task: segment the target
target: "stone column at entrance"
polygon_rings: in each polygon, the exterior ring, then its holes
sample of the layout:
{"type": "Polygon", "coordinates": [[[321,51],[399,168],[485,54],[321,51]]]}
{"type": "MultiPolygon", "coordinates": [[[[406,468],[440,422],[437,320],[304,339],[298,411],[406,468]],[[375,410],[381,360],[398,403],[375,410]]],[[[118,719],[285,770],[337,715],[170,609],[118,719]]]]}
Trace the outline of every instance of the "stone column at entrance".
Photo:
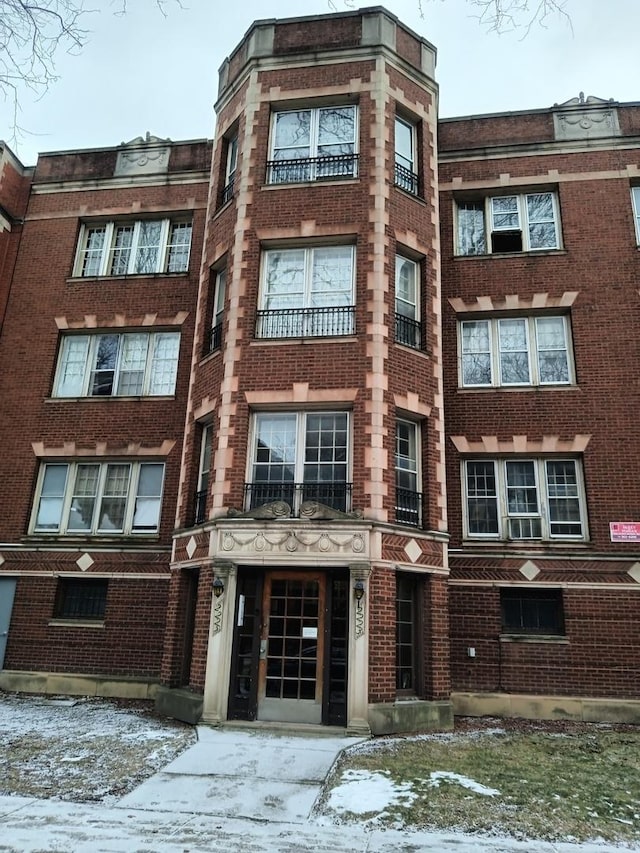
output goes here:
{"type": "Polygon", "coordinates": [[[368,596],[368,581],[371,570],[369,563],[358,563],[349,565],[350,575],[350,605],[348,659],[347,731],[351,734],[370,734],[368,719],[368,675],[369,641],[368,618],[369,605],[368,596]],[[358,601],[356,590],[362,584],[362,596],[358,601]]]}
{"type": "Polygon", "coordinates": [[[212,563],[216,581],[220,580],[224,586],[220,596],[213,595],[209,633],[202,722],[216,725],[227,718],[228,701],[233,634],[233,622],[237,580],[236,566],[232,562],[216,560],[212,563]]]}

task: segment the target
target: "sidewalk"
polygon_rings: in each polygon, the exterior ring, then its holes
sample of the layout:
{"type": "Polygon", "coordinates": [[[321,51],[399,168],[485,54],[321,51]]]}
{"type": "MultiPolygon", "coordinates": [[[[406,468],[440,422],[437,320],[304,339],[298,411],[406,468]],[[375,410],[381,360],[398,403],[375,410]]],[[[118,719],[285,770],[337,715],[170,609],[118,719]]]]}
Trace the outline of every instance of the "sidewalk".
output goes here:
{"type": "Polygon", "coordinates": [[[361,824],[336,826],[312,815],[313,806],[329,770],[340,751],[358,739],[327,737],[295,737],[252,731],[219,730],[200,727],[199,742],[112,806],[17,797],[0,797],[0,852],[5,853],[196,853],[394,853],[423,853],[525,853],[620,853],[622,848],[600,844],[574,845],[469,836],[448,832],[438,833],[383,830],[361,824]]]}

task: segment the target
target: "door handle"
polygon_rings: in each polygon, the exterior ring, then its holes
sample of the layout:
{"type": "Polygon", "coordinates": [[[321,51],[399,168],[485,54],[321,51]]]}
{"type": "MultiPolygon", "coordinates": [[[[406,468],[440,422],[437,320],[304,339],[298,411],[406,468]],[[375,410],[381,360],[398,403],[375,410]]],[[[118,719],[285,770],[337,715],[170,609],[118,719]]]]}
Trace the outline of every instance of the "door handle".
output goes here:
{"type": "Polygon", "coordinates": [[[262,660],[266,660],[267,656],[267,640],[261,640],[260,645],[259,658],[262,660]]]}

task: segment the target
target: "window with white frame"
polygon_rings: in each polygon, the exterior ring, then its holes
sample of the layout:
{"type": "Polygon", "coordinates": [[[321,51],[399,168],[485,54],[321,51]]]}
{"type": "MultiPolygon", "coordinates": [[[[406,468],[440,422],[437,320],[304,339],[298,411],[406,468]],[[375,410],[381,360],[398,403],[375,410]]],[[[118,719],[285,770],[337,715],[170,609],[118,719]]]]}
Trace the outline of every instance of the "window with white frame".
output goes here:
{"type": "Polygon", "coordinates": [[[224,204],[232,198],[234,194],[234,187],[236,174],[238,154],[238,140],[237,135],[233,135],[226,140],[226,151],[225,176],[221,199],[221,203],[224,204]]]}
{"type": "Polygon", "coordinates": [[[336,336],[353,334],[355,329],[354,289],[355,267],[355,247],[347,245],[317,246],[305,248],[275,249],[264,252],[262,267],[262,283],[257,325],[257,337],[270,338],[336,336]]]}
{"type": "Polygon", "coordinates": [[[63,335],[53,396],[58,397],[134,396],[155,396],[172,395],[175,389],[178,361],[180,336],[179,332],[145,332],[117,333],[106,332],[94,334],[63,335]]]}
{"type": "Polygon", "coordinates": [[[213,424],[208,423],[201,425],[200,440],[200,454],[198,472],[198,479],[197,490],[195,500],[195,523],[198,524],[203,522],[206,518],[206,506],[209,487],[212,452],[213,440],[213,424]]]}
{"type": "Polygon", "coordinates": [[[282,111],[275,112],[273,116],[270,158],[268,165],[267,178],[269,183],[291,183],[330,179],[355,177],[357,173],[357,107],[336,105],[316,108],[282,111]]]}
{"type": "Polygon", "coordinates": [[[209,351],[212,352],[221,348],[222,342],[222,328],[223,324],[226,286],[226,270],[222,269],[214,273],[215,277],[212,314],[209,341],[209,351]]]}
{"type": "Polygon", "coordinates": [[[420,426],[415,422],[404,419],[396,419],[396,452],[395,456],[396,478],[396,522],[416,526],[422,526],[422,496],[420,492],[420,462],[419,458],[420,444],[420,426]]]}
{"type": "Polygon", "coordinates": [[[501,195],[474,201],[458,201],[457,206],[457,237],[456,254],[461,255],[483,255],[493,253],[508,253],[557,249],[560,247],[558,203],[554,192],[536,192],[516,195],[501,195]]]}
{"type": "Polygon", "coordinates": [[[188,271],[192,231],[191,221],[174,221],[169,219],[90,223],[84,224],[81,229],[74,271],[74,275],[82,277],[121,276],[136,274],[179,273],[188,271]]]}
{"type": "Polygon", "coordinates": [[[568,385],[575,381],[571,352],[569,319],[566,315],[556,316],[518,317],[465,320],[459,323],[460,385],[464,387],[529,386],[534,385],[568,385]]]}
{"type": "Polygon", "coordinates": [[[463,479],[466,511],[465,533],[468,537],[494,539],[586,539],[586,519],[584,495],[580,463],[574,459],[483,459],[467,459],[463,464],[463,479]]]}
{"type": "Polygon", "coordinates": [[[395,276],[395,342],[417,349],[421,348],[422,335],[420,319],[420,302],[419,297],[420,275],[420,265],[414,261],[400,255],[396,255],[395,276]]]}
{"type": "Polygon", "coordinates": [[[44,463],[40,469],[32,530],[36,533],[53,534],[132,534],[155,533],[159,527],[165,463],[149,462],[109,462],[79,461],[66,463],[44,463]]]}
{"type": "Polygon", "coordinates": [[[395,118],[395,167],[394,180],[395,184],[413,195],[418,195],[418,179],[416,159],[416,129],[414,124],[400,117],[395,118]]]}
{"type": "Polygon", "coordinates": [[[349,508],[350,486],[347,482],[349,467],[349,416],[347,412],[299,412],[295,413],[258,413],[254,416],[250,474],[250,481],[247,485],[247,503],[250,508],[277,501],[285,501],[295,510],[305,501],[315,501],[343,511],[349,508]]]}
{"type": "Polygon", "coordinates": [[[632,187],[632,203],[634,215],[637,242],[640,246],[640,187],[632,187]]]}

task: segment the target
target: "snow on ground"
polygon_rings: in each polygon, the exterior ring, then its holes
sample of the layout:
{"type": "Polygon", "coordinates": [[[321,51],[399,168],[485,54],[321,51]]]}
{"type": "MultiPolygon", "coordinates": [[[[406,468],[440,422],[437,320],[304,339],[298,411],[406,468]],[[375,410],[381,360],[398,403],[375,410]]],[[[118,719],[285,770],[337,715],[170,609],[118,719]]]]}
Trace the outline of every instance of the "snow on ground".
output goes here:
{"type": "Polygon", "coordinates": [[[439,787],[442,781],[450,782],[458,784],[463,787],[476,793],[486,796],[495,796],[500,795],[500,791],[483,785],[462,775],[453,772],[445,771],[435,771],[430,774],[429,786],[434,787],[439,787]]]}
{"type": "Polygon", "coordinates": [[[385,772],[373,772],[362,770],[347,770],[342,774],[340,784],[331,790],[327,800],[327,807],[338,814],[351,813],[361,815],[375,813],[376,819],[386,816],[386,808],[393,805],[408,806],[416,799],[416,795],[412,792],[410,783],[394,783],[385,772]]]}

